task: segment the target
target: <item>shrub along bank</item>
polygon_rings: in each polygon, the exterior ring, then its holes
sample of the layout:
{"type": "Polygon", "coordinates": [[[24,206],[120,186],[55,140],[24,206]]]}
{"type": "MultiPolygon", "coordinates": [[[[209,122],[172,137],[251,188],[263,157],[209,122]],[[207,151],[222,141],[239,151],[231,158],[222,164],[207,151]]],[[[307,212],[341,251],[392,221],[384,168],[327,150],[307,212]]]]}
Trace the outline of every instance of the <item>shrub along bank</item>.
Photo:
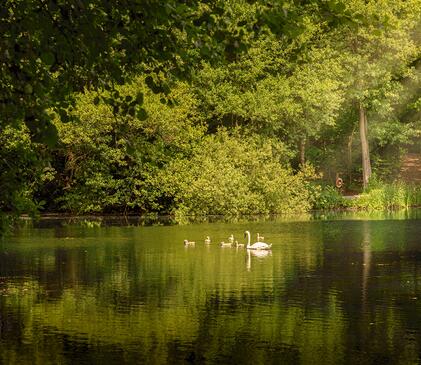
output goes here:
{"type": "MultiPolygon", "coordinates": [[[[421,204],[421,189],[401,183],[382,184],[374,179],[367,190],[357,199],[345,200],[333,186],[323,183],[311,164],[294,170],[291,166],[294,150],[274,135],[243,126],[227,128],[219,127],[216,131],[209,133],[197,100],[186,85],[179,83],[172,92],[179,102],[171,106],[161,103],[157,95],[149,94],[146,100],[149,115],[147,120],[128,116],[118,117],[108,105],[95,103],[95,94],[85,93],[78,98],[73,121],[65,124],[58,117],[55,122],[59,135],[59,144],[53,149],[30,140],[28,129],[9,127],[1,132],[0,136],[4,141],[3,160],[18,166],[13,171],[32,175],[15,174],[7,179],[19,196],[13,199],[22,203],[22,210],[63,212],[76,214],[105,213],[121,213],[142,214],[147,213],[172,214],[180,220],[187,216],[218,215],[234,216],[252,214],[278,214],[304,212],[314,209],[354,208],[359,209],[394,209],[421,204]],[[18,155],[19,159],[12,159],[10,155],[18,155]],[[32,184],[23,184],[30,179],[32,184]]],[[[119,88],[123,97],[148,92],[139,82],[119,88]]]]}

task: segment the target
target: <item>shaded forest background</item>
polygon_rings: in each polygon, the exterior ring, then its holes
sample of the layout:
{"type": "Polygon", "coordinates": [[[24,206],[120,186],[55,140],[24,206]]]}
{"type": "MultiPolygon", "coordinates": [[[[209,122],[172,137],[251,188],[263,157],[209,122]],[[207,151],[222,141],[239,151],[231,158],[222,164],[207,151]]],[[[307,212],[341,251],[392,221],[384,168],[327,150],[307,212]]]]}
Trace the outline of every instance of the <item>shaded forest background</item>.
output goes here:
{"type": "Polygon", "coordinates": [[[113,1],[7,0],[0,12],[0,68],[0,206],[3,220],[24,213],[50,212],[143,214],[151,212],[178,216],[216,214],[228,215],[291,212],[345,205],[344,201],[333,186],[338,175],[344,180],[344,191],[355,192],[374,190],[389,183],[389,192],[403,194],[407,204],[421,204],[421,194],[411,191],[414,197],[410,203],[407,188],[397,187],[403,156],[408,152],[420,154],[421,66],[421,0],[343,1],[174,1],[113,1]]]}

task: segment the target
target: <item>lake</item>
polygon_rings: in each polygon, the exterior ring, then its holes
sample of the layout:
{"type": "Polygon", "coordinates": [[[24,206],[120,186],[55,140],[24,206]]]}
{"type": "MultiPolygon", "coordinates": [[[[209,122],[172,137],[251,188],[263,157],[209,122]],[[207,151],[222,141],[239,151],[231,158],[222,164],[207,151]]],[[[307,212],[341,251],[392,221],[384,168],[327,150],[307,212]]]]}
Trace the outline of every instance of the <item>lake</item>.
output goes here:
{"type": "Polygon", "coordinates": [[[0,242],[0,364],[7,364],[339,364],[418,364],[421,357],[421,210],[385,215],[352,214],[307,216],[299,218],[189,224],[142,226],[137,222],[102,222],[98,225],[49,219],[34,225],[28,223],[13,236],[0,242]],[[270,252],[254,252],[239,248],[221,248],[218,244],[232,234],[242,243],[244,230],[250,230],[254,240],[258,231],[273,246],[270,252]],[[184,247],[183,239],[196,240],[196,247],[184,247]],[[205,236],[211,236],[212,244],[204,245],[205,236]]]}

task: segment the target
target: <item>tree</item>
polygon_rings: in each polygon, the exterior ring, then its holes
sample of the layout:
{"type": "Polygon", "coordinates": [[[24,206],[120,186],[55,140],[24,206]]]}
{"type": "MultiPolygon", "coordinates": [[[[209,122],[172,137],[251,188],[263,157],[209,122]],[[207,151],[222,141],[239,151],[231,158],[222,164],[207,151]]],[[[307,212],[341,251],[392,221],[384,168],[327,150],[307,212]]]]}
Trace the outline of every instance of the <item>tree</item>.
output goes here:
{"type": "MultiPolygon", "coordinates": [[[[231,4],[218,1],[213,2],[170,0],[164,3],[155,0],[149,1],[114,0],[110,1],[94,0],[81,1],[77,0],[6,0],[0,10],[0,74],[0,128],[3,132],[10,125],[18,131],[26,130],[32,142],[52,146],[57,142],[57,129],[52,121],[56,112],[64,123],[78,115],[72,112],[76,105],[76,95],[91,90],[99,91],[94,103],[104,102],[110,105],[114,115],[135,115],[142,120],[147,119],[147,113],[143,105],[144,93],[122,97],[115,86],[124,83],[141,74],[152,92],[168,95],[169,87],[162,81],[169,75],[187,77],[192,67],[202,57],[211,60],[228,57],[241,49],[241,28],[245,34],[254,25],[246,23],[238,24],[240,19],[231,17],[231,4]],[[109,94],[100,93],[105,90],[113,92],[109,94]]],[[[25,211],[15,198],[14,184],[1,185],[1,190],[8,189],[5,199],[0,201],[0,209],[16,213],[25,211]]],[[[0,171],[0,181],[4,181],[18,173],[13,164],[6,164],[4,170],[0,171]]],[[[24,181],[28,188],[32,181],[24,181]]],[[[7,155],[7,150],[0,153],[7,155]]]]}
{"type": "Polygon", "coordinates": [[[334,124],[339,113],[343,99],[342,69],[335,50],[327,45],[317,26],[308,26],[308,34],[302,38],[306,45],[300,56],[300,61],[296,61],[296,48],[300,48],[304,45],[295,39],[296,45],[288,47],[288,43],[272,35],[267,35],[253,42],[246,53],[228,66],[213,67],[204,64],[196,79],[195,91],[202,102],[210,132],[214,131],[217,126],[231,127],[242,126],[249,130],[268,136],[275,136],[290,146],[291,150],[295,152],[299,143],[309,138],[317,138],[322,128],[334,124]]]}
{"type": "Polygon", "coordinates": [[[410,72],[409,66],[418,53],[416,41],[413,37],[413,30],[420,26],[419,11],[421,7],[421,2],[417,0],[408,2],[384,1],[358,1],[349,2],[348,7],[355,19],[361,19],[360,27],[344,27],[338,31],[335,38],[342,49],[342,63],[347,73],[347,99],[356,106],[358,112],[362,159],[363,186],[367,187],[372,172],[370,159],[369,144],[368,114],[385,115],[391,111],[393,105],[399,98],[401,78],[410,72]]]}

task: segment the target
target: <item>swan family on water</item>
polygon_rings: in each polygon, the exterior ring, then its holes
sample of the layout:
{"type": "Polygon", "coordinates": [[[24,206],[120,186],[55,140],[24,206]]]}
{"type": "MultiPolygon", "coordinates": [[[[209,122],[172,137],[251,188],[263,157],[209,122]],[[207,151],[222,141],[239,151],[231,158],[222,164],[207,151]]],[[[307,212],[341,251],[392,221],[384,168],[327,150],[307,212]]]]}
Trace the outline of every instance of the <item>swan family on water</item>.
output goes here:
{"type": "Polygon", "coordinates": [[[271,249],[272,244],[268,244],[264,242],[260,241],[261,240],[265,239],[257,233],[258,239],[259,240],[251,245],[250,242],[251,238],[250,237],[250,233],[249,231],[245,231],[245,235],[247,236],[247,244],[246,248],[248,249],[259,250],[267,250],[271,249]]]}
{"type": "MultiPolygon", "coordinates": [[[[242,243],[238,243],[234,238],[232,233],[228,239],[228,243],[223,241],[219,243],[220,247],[233,247],[242,248],[244,247],[249,250],[271,250],[272,245],[264,242],[263,243],[264,237],[257,233],[257,242],[251,244],[251,235],[249,231],[244,231],[244,235],[247,239],[247,244],[242,243]]],[[[184,246],[195,246],[195,241],[184,240],[184,246]]],[[[207,236],[204,242],[207,245],[211,244],[211,240],[209,236],[207,236]]]]}

